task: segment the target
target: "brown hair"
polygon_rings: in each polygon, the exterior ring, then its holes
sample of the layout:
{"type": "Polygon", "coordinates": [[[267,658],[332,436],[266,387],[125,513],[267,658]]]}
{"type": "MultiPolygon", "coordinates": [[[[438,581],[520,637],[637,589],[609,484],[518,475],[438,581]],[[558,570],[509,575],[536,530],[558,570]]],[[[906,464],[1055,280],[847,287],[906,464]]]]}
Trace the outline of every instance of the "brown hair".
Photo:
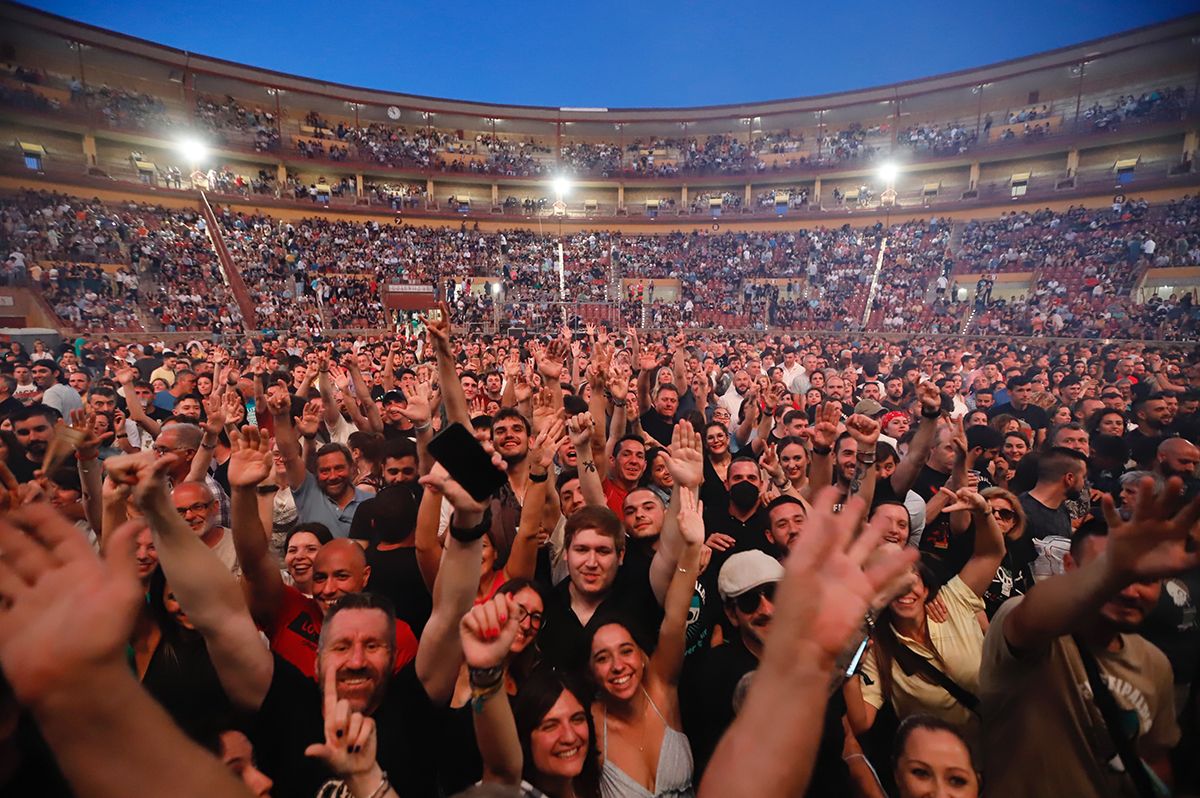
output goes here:
{"type": "Polygon", "coordinates": [[[612,510],[605,506],[588,505],[581,508],[569,517],[566,523],[564,531],[564,546],[569,547],[578,532],[585,529],[591,529],[602,535],[613,539],[617,552],[625,550],[625,534],[622,522],[612,510]]]}

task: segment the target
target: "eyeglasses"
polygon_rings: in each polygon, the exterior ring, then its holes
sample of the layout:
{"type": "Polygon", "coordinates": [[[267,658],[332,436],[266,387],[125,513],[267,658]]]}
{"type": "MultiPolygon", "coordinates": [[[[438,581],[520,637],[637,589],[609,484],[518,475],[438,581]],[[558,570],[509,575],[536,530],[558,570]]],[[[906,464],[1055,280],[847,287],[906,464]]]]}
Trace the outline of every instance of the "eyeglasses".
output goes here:
{"type": "Polygon", "coordinates": [[[1008,522],[1015,520],[1016,516],[1015,512],[1011,510],[998,508],[995,508],[991,510],[993,517],[999,520],[1008,522]]]}
{"type": "Polygon", "coordinates": [[[762,597],[773,603],[776,586],[776,582],[769,582],[754,589],[740,595],[735,598],[735,602],[738,609],[745,614],[750,614],[756,611],[760,605],[762,597]]]}
{"type": "Polygon", "coordinates": [[[544,618],[543,613],[539,612],[531,612],[522,605],[518,604],[516,614],[517,620],[520,625],[525,626],[527,621],[530,629],[535,632],[539,631],[542,626],[544,618]]]}
{"type": "Polygon", "coordinates": [[[186,515],[190,513],[199,513],[205,511],[211,506],[212,502],[198,502],[191,505],[183,507],[176,507],[177,512],[181,515],[186,515]]]}

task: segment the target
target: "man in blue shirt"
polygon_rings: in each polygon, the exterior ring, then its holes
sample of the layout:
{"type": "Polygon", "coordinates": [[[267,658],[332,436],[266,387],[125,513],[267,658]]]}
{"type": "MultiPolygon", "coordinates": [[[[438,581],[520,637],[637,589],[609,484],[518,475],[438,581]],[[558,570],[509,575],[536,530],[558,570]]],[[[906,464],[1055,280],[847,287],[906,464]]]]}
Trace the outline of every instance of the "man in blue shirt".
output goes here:
{"type": "Polygon", "coordinates": [[[296,429],[292,422],[290,394],[281,392],[267,398],[266,402],[274,421],[277,448],[285,466],[289,485],[296,505],[298,521],[302,523],[321,523],[328,527],[335,537],[348,537],[355,513],[359,505],[373,496],[355,488],[353,458],[349,449],[341,444],[329,443],[317,450],[315,461],[315,474],[306,470],[296,429]]]}

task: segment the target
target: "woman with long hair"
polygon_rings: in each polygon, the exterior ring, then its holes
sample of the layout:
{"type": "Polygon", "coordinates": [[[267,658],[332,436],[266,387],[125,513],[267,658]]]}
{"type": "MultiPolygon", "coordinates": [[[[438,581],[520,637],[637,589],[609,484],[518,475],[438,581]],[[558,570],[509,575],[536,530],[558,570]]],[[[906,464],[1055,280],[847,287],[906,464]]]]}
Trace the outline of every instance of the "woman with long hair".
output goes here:
{"type": "Polygon", "coordinates": [[[614,619],[594,627],[590,643],[590,672],[598,691],[591,713],[598,720],[602,758],[601,791],[605,798],[693,795],[691,747],[681,729],[678,684],[684,658],[687,617],[698,571],[704,532],[701,507],[693,490],[681,487],[678,526],[684,546],[664,600],[664,616],[653,655],[635,639],[631,624],[623,619],[614,619]]]}
{"type": "Polygon", "coordinates": [[[519,786],[525,798],[600,798],[600,755],[590,705],[590,692],[570,675],[555,669],[540,666],[527,678],[512,701],[505,687],[507,666],[519,629],[520,610],[513,596],[499,593],[491,600],[475,606],[461,619],[460,634],[471,687],[472,716],[478,749],[483,761],[482,782],[519,786]]]}
{"type": "Polygon", "coordinates": [[[914,713],[928,713],[973,730],[978,730],[977,702],[968,698],[977,692],[984,635],[977,615],[984,609],[983,595],[991,583],[1005,551],[1003,538],[985,497],[970,489],[961,489],[943,512],[970,512],[977,530],[974,553],[958,574],[940,586],[933,571],[921,562],[916,568],[911,589],[891,601],[875,621],[874,644],[862,661],[863,679],[849,679],[845,690],[849,721],[856,734],[863,734],[873,725],[878,711],[888,702],[900,720],[914,713]],[[947,615],[944,620],[936,620],[927,610],[926,604],[939,597],[947,615]],[[943,685],[947,678],[955,689],[943,685]]]}
{"type": "Polygon", "coordinates": [[[1033,586],[1032,562],[1037,558],[1037,552],[1030,539],[1025,536],[1026,519],[1023,507],[1014,494],[1004,488],[990,487],[980,493],[988,502],[993,519],[1004,538],[1006,550],[995,575],[983,597],[988,618],[992,617],[1002,603],[1013,596],[1022,595],[1033,586]]]}

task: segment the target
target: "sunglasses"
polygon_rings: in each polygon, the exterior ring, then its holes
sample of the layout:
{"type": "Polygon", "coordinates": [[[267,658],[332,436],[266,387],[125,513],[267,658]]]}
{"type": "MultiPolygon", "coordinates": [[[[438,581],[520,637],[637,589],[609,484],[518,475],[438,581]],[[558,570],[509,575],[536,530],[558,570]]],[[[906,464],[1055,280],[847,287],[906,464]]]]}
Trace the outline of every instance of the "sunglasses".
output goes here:
{"type": "Polygon", "coordinates": [[[999,520],[1006,521],[1013,521],[1016,517],[1016,513],[1012,510],[996,508],[992,510],[993,517],[999,520]]]}
{"type": "Polygon", "coordinates": [[[737,608],[744,614],[750,614],[756,611],[760,605],[761,601],[764,597],[769,601],[773,602],[775,594],[776,586],[776,582],[769,582],[754,589],[740,595],[734,599],[737,608]]]}

